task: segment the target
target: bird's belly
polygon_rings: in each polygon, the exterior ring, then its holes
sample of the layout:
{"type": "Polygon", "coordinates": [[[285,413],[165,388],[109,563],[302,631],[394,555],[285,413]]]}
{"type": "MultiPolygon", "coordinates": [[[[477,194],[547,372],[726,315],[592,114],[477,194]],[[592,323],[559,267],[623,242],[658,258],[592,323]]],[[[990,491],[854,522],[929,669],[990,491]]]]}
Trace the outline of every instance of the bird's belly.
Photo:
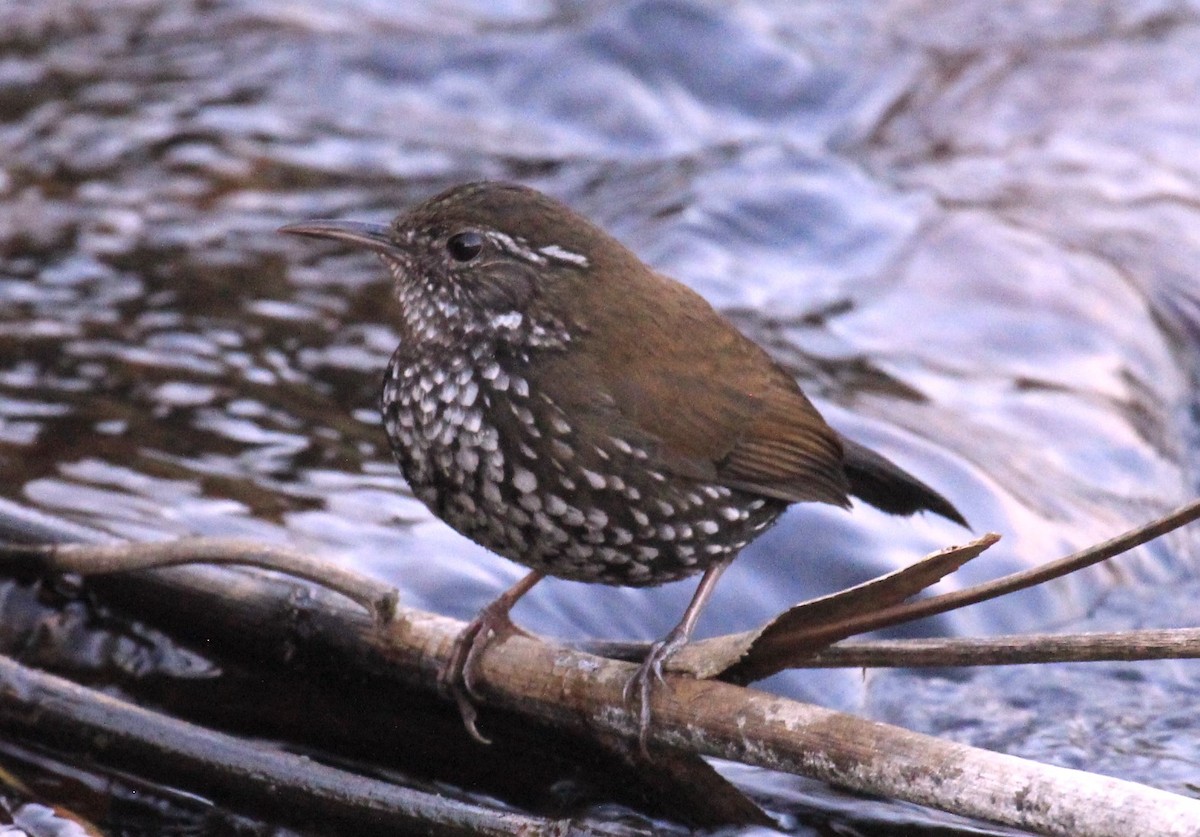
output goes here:
{"type": "Polygon", "coordinates": [[[466,409],[451,402],[399,398],[385,404],[385,423],[397,460],[415,495],[446,523],[483,546],[518,563],[553,576],[582,581],[627,586],[650,586],[688,577],[733,554],[768,527],[787,505],[776,500],[657,471],[644,453],[627,444],[614,444],[608,451],[591,444],[586,451],[554,437],[551,421],[540,435],[532,436],[520,421],[490,422],[487,411],[466,409]]]}
{"type": "MultiPolygon", "coordinates": [[[[651,516],[642,504],[603,491],[543,493],[521,492],[506,475],[499,482],[486,477],[481,482],[460,484],[453,474],[418,493],[435,514],[458,531],[496,553],[532,569],[565,579],[625,586],[651,586],[685,578],[738,551],[776,520],[784,505],[771,500],[748,509],[757,498],[740,507],[726,505],[735,520],[716,523],[711,508],[690,506],[687,496],[698,492],[682,490],[662,492],[654,504],[675,509],[670,516],[651,516]]],[[[705,488],[692,483],[691,489],[705,488]]]]}

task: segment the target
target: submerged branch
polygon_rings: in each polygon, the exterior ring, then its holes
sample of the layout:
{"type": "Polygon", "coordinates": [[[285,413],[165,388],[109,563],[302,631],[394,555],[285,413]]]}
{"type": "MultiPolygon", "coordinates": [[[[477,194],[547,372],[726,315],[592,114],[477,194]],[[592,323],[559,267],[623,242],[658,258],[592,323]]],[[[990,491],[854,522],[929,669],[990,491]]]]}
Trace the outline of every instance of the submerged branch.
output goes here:
{"type": "MultiPolygon", "coordinates": [[[[23,665],[0,655],[0,726],[10,735],[17,733],[38,738],[44,746],[48,739],[91,742],[101,759],[129,766],[144,773],[149,767],[160,782],[201,785],[217,795],[250,805],[308,829],[319,823],[337,830],[353,825],[356,833],[393,834],[397,829],[430,830],[449,835],[562,834],[561,823],[539,817],[487,808],[333,768],[265,744],[213,731],[156,712],[23,665]]],[[[581,833],[628,834],[627,828],[581,828],[581,833]]]]}

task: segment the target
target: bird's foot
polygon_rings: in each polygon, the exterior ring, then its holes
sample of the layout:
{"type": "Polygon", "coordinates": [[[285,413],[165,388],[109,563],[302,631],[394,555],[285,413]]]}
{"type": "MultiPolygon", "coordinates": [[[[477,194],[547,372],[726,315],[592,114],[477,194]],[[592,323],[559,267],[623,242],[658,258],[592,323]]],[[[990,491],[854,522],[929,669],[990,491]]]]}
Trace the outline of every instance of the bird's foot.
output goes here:
{"type": "Polygon", "coordinates": [[[476,688],[476,680],[478,665],[484,651],[495,639],[514,634],[529,635],[513,623],[508,614],[511,603],[498,600],[486,606],[471,620],[455,640],[449,659],[439,673],[438,682],[440,688],[454,699],[466,728],[471,737],[483,744],[491,744],[490,740],[479,732],[476,725],[477,713],[474,702],[481,699],[476,688]]]}
{"type": "Polygon", "coordinates": [[[637,707],[638,719],[638,745],[643,756],[649,758],[648,747],[648,735],[651,718],[651,701],[656,682],[664,688],[670,688],[664,677],[663,667],[668,660],[687,644],[689,638],[683,631],[673,630],[665,637],[652,645],[649,652],[637,670],[624,687],[623,696],[626,703],[637,707]]]}

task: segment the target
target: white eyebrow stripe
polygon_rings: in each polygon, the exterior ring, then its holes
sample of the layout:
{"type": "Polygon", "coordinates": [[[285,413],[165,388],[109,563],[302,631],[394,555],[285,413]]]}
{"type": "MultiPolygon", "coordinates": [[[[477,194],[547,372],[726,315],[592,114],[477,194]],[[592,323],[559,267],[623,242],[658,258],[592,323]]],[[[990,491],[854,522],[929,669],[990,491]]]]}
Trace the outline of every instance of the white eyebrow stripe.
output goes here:
{"type": "Polygon", "coordinates": [[[483,234],[502,249],[510,253],[535,264],[543,264],[547,261],[545,256],[532,250],[509,235],[496,231],[488,231],[483,234]]]}
{"type": "Polygon", "coordinates": [[[590,262],[586,256],[566,249],[556,244],[547,245],[534,250],[523,240],[495,230],[490,230],[482,234],[497,246],[507,252],[531,263],[541,265],[546,263],[548,259],[566,262],[581,267],[587,267],[590,262]]]}
{"type": "Polygon", "coordinates": [[[588,266],[589,262],[586,256],[565,249],[556,244],[541,247],[538,252],[550,258],[572,263],[582,267],[588,266]]]}

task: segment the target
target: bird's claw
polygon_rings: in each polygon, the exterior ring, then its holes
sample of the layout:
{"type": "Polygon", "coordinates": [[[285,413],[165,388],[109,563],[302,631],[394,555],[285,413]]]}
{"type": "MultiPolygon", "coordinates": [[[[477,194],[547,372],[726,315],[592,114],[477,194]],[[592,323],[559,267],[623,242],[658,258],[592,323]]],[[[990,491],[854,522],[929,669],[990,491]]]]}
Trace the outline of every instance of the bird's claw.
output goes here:
{"type": "Polygon", "coordinates": [[[626,683],[623,690],[623,699],[628,704],[636,704],[638,717],[638,742],[640,753],[648,758],[648,736],[651,718],[651,702],[656,682],[666,689],[670,687],[664,676],[663,666],[686,642],[686,638],[669,635],[662,640],[653,644],[649,652],[634,674],[626,683]]]}
{"type": "Polygon", "coordinates": [[[484,745],[489,745],[493,742],[479,732],[476,724],[478,713],[468,691],[458,684],[452,684],[448,689],[458,708],[465,728],[471,738],[484,745]]]}
{"type": "Polygon", "coordinates": [[[463,630],[456,639],[447,662],[438,675],[438,686],[455,701],[466,729],[472,738],[484,744],[491,744],[490,740],[479,732],[476,725],[478,714],[473,702],[483,700],[476,687],[478,667],[484,651],[498,637],[512,633],[528,634],[509,620],[507,612],[484,608],[463,630]]]}

